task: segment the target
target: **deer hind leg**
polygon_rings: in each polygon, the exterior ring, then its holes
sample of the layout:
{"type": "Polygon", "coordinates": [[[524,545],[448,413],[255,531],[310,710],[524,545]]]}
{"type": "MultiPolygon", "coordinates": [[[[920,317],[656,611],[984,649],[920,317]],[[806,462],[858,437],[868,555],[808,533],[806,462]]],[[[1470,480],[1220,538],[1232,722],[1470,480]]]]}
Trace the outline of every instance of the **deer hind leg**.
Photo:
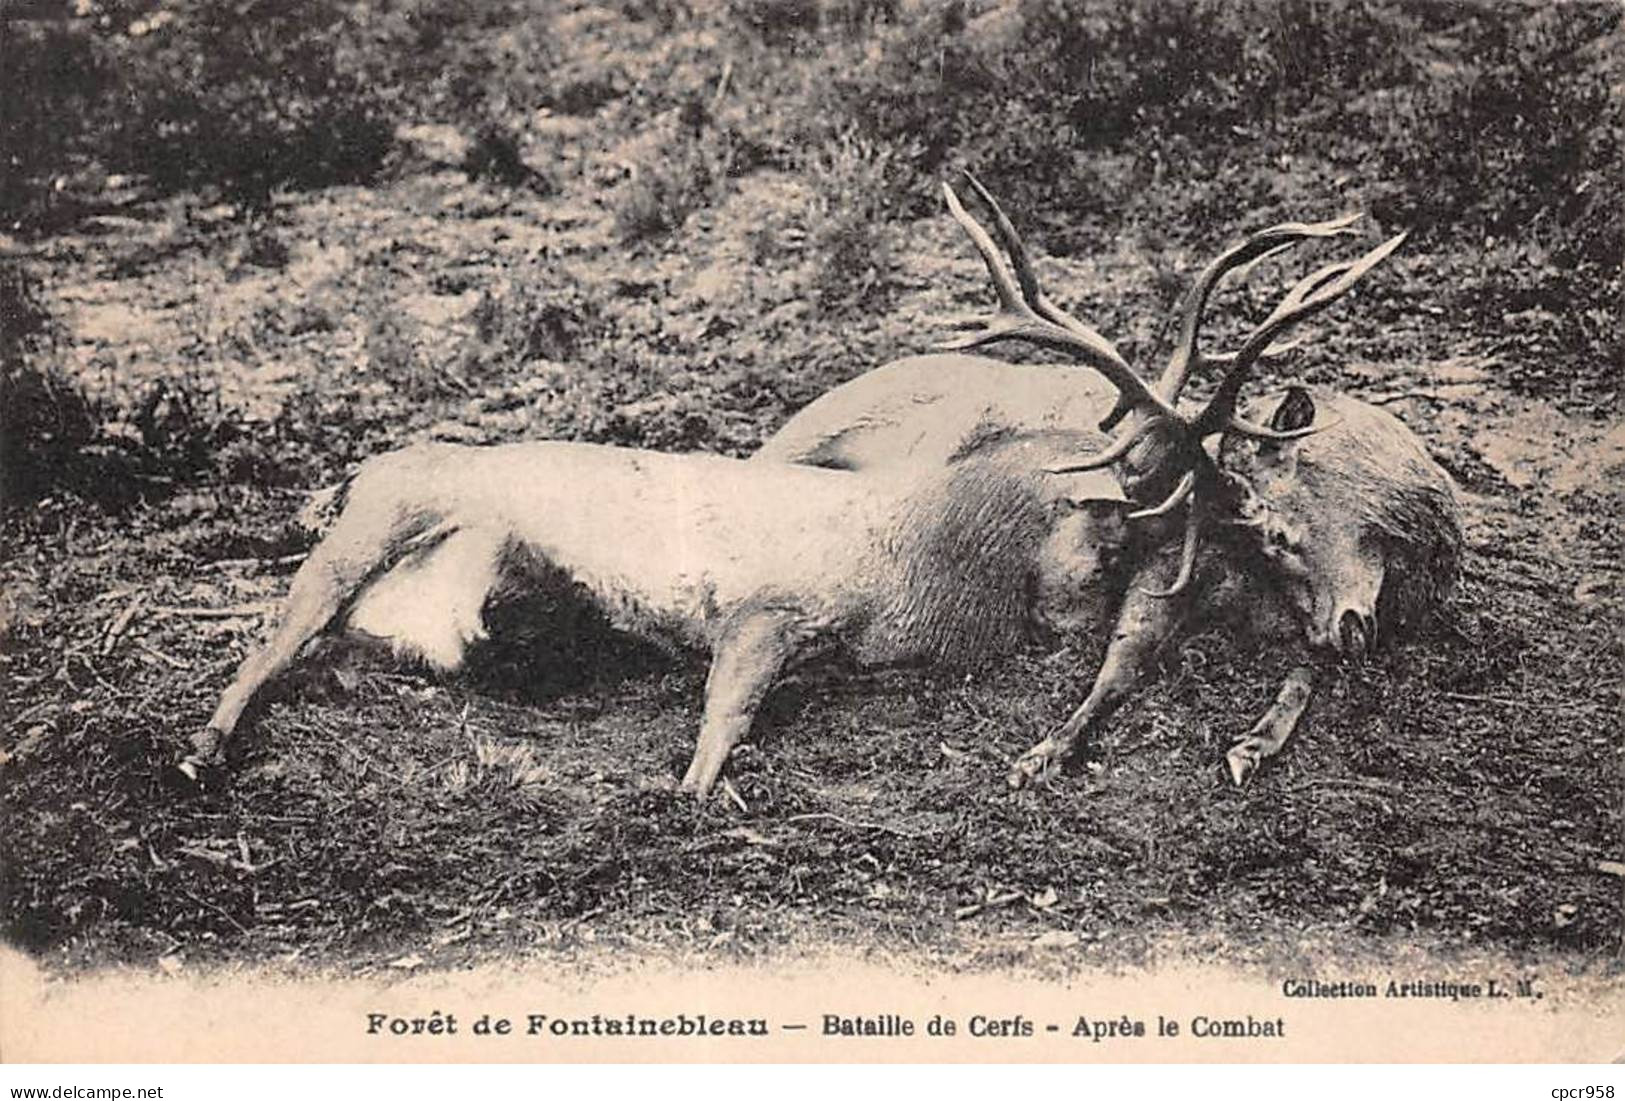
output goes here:
{"type": "Polygon", "coordinates": [[[704,800],[715,783],[733,747],[749,732],[754,716],[773,679],[791,655],[794,645],[788,617],[780,613],[757,613],[728,631],[716,647],[707,680],[705,709],[696,752],[679,788],[704,800]]]}
{"type": "Polygon", "coordinates": [[[307,642],[325,630],[392,556],[443,539],[448,529],[438,525],[402,540],[398,521],[378,521],[374,512],[353,500],[327,537],[313,550],[294,578],[279,622],[268,642],[243,662],[229,687],[224,691],[209,724],[191,738],[191,751],[179,764],[180,771],[195,782],[201,769],[220,761],[223,743],[235,730],[245,709],[265,684],[292,665],[307,642]]]}
{"type": "Polygon", "coordinates": [[[270,640],[242,663],[229,687],[224,691],[209,724],[191,738],[191,751],[179,764],[180,771],[195,782],[201,769],[220,761],[223,741],[233,733],[246,707],[265,684],[288,668],[308,641],[324,630],[338,613],[348,594],[347,576],[321,557],[318,548],[295,575],[281,618],[270,640]]]}
{"type": "Polygon", "coordinates": [[[1313,674],[1310,667],[1299,665],[1289,672],[1271,705],[1246,734],[1241,736],[1226,754],[1232,781],[1238,786],[1244,784],[1264,759],[1279,753],[1296,728],[1311,698],[1313,686],[1313,674]]]}
{"type": "MultiPolygon", "coordinates": [[[[1016,762],[1007,777],[1010,786],[1017,789],[1050,780],[1078,750],[1082,734],[1107,720],[1137,687],[1156,674],[1158,653],[1183,625],[1189,605],[1179,597],[1158,597],[1135,585],[1125,599],[1113,629],[1113,635],[1088,697],[1061,726],[1028,750],[1016,762]]],[[[1139,581],[1154,575],[1141,570],[1139,581]]]]}

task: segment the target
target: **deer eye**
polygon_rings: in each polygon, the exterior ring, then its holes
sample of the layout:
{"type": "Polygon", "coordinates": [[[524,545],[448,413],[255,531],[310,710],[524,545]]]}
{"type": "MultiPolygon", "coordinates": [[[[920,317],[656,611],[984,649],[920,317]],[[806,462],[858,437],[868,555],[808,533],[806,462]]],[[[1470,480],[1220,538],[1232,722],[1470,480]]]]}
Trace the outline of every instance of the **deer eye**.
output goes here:
{"type": "Polygon", "coordinates": [[[1280,529],[1273,529],[1268,534],[1268,544],[1273,549],[1284,551],[1290,549],[1292,541],[1286,532],[1280,529]]]}

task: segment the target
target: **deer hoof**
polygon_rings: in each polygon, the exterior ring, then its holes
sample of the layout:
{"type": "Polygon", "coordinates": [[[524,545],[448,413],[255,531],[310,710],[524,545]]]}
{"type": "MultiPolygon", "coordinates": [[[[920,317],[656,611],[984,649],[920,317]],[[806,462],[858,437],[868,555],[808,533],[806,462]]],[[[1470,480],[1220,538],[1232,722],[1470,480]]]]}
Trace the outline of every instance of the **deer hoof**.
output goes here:
{"type": "Polygon", "coordinates": [[[210,762],[198,755],[187,755],[168,770],[168,778],[173,788],[186,793],[198,792],[210,786],[214,770],[210,762]]]}
{"type": "Polygon", "coordinates": [[[1246,739],[1231,747],[1226,756],[1230,774],[1234,785],[1238,787],[1243,786],[1259,766],[1262,757],[1258,743],[1253,739],[1246,739]]]}
{"type": "Polygon", "coordinates": [[[1048,753],[1036,749],[1029,751],[1020,758],[1011,769],[1007,777],[1008,785],[1015,790],[1046,783],[1055,771],[1054,758],[1048,753]]]}
{"type": "Polygon", "coordinates": [[[696,779],[686,777],[677,784],[675,790],[679,796],[691,799],[698,804],[702,804],[706,802],[712,792],[713,784],[707,784],[702,787],[701,783],[696,779]]]}

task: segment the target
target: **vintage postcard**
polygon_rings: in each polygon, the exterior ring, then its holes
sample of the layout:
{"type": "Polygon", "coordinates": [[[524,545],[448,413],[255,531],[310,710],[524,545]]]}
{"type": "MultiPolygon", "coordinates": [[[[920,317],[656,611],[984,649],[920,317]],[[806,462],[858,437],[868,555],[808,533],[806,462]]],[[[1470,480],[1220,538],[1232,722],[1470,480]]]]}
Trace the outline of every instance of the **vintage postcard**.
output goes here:
{"type": "Polygon", "coordinates": [[[928,0],[301,1],[0,0],[3,552],[0,556],[1,1057],[10,1062],[1606,1062],[1625,1058],[1625,894],[1620,375],[1622,9],[1617,5],[928,0]]]}

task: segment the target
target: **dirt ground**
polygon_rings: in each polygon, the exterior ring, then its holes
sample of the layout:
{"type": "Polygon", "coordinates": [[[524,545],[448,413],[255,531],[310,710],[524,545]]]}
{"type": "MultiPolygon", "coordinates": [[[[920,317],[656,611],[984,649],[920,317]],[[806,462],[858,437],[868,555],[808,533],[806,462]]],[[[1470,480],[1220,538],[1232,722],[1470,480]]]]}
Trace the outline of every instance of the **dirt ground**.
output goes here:
{"type": "MultiPolygon", "coordinates": [[[[461,967],[501,958],[606,959],[630,951],[687,961],[839,955],[957,967],[1069,972],[1192,954],[1245,965],[1321,955],[1380,960],[1404,944],[1452,958],[1491,955],[1560,970],[1617,969],[1622,943],[1621,509],[1625,424],[1559,350],[1521,340],[1519,317],[1489,327],[1434,304],[1474,256],[1408,249],[1383,281],[1334,309],[1290,372],[1384,404],[1418,432],[1463,489],[1468,545],[1463,579],[1446,616],[1425,638],[1326,684],[1293,745],[1243,791],[1229,786],[1222,751],[1268,699],[1282,660],[1211,633],[1192,638],[1072,775],[1040,791],[1005,791],[1004,767],[1079,701],[1099,652],[1086,640],[985,671],[811,669],[784,682],[728,768],[738,795],[697,807],[670,792],[694,745],[704,672],[616,639],[551,640],[516,616],[467,677],[442,679],[351,653],[292,675],[245,727],[223,786],[196,796],[171,793],[165,771],[263,629],[310,537],[294,521],[308,491],[334,482],[362,456],[424,436],[475,441],[550,435],[745,454],[807,399],[887,359],[925,349],[988,301],[980,269],[945,217],[925,218],[898,235],[900,285],[885,310],[830,318],[809,299],[814,261],[797,242],[798,182],[760,171],[658,248],[622,246],[603,207],[577,193],[549,199],[423,165],[390,183],[282,196],[270,221],[249,229],[198,199],[143,200],[13,251],[43,282],[57,361],[99,395],[158,394],[150,418],[203,416],[175,395],[210,393],[241,427],[220,443],[252,476],[163,487],[132,509],[106,512],[59,494],[6,523],[3,586],[5,920],[10,938],[56,971],[126,965],[172,971],[230,962],[301,973],[461,967]],[[521,312],[544,353],[517,367],[484,354],[521,312]]],[[[1157,273],[1190,273],[1206,257],[1127,238],[1096,256],[1043,262],[1047,282],[1136,356],[1162,340],[1157,273]]],[[[1220,342],[1280,288],[1264,276],[1220,305],[1220,342]]]]}

